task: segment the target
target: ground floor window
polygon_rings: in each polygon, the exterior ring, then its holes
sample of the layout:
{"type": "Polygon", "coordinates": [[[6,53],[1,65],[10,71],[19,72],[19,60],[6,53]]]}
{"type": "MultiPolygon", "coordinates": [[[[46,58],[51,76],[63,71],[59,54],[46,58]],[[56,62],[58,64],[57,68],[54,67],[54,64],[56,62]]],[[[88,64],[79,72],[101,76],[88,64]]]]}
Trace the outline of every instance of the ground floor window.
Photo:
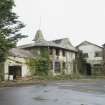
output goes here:
{"type": "Polygon", "coordinates": [[[60,72],[60,62],[55,62],[55,72],[58,73],[60,72]]]}
{"type": "Polygon", "coordinates": [[[100,64],[94,64],[93,68],[94,70],[94,74],[98,75],[102,73],[102,65],[100,64]]]}
{"type": "Polygon", "coordinates": [[[9,66],[9,75],[13,75],[13,79],[16,79],[17,77],[21,77],[22,73],[21,66],[9,66]]]}

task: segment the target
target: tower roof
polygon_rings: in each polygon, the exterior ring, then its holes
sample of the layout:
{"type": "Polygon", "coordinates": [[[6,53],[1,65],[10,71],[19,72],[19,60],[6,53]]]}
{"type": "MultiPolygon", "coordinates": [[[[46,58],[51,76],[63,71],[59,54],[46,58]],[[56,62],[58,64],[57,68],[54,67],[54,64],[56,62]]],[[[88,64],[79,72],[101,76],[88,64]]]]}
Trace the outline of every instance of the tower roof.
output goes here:
{"type": "Polygon", "coordinates": [[[35,37],[33,41],[37,42],[44,41],[44,39],[43,34],[41,30],[37,30],[36,35],[35,33],[35,37]]]}
{"type": "Polygon", "coordinates": [[[20,46],[17,48],[24,48],[35,47],[39,47],[37,46],[41,47],[39,46],[44,47],[52,47],[59,48],[72,51],[75,52],[77,52],[76,48],[74,47],[73,46],[69,40],[67,39],[69,38],[65,38],[51,41],[46,41],[44,38],[41,30],[37,30],[37,32],[36,32],[34,40],[36,42],[33,43],[20,46]]]}

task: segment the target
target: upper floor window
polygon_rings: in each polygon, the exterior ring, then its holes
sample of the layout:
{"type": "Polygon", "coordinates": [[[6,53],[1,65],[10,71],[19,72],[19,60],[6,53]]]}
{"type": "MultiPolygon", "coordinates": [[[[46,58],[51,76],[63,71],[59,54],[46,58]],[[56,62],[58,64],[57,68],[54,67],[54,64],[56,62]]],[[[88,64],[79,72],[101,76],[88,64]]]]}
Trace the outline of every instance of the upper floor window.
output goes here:
{"type": "Polygon", "coordinates": [[[101,51],[97,51],[96,53],[95,51],[95,57],[102,57],[102,52],[101,51]]]}
{"type": "Polygon", "coordinates": [[[59,49],[56,49],[56,54],[58,57],[60,53],[59,49]]]}
{"type": "Polygon", "coordinates": [[[53,48],[50,48],[49,52],[51,56],[53,53],[53,48]]]}
{"type": "Polygon", "coordinates": [[[63,49],[62,54],[64,57],[65,55],[65,51],[63,49]]]}
{"type": "Polygon", "coordinates": [[[83,53],[83,57],[86,58],[88,58],[88,53],[83,53]]]}

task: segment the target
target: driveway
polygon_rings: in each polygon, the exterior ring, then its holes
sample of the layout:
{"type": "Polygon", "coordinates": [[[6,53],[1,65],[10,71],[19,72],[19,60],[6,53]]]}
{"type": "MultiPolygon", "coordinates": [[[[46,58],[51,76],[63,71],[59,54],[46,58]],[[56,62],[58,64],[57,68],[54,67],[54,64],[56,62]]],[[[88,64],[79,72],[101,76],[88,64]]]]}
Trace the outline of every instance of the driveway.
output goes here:
{"type": "Polygon", "coordinates": [[[48,83],[47,85],[34,85],[19,87],[14,87],[0,88],[0,105],[105,105],[105,80],[73,80],[71,81],[61,81],[48,83]]]}

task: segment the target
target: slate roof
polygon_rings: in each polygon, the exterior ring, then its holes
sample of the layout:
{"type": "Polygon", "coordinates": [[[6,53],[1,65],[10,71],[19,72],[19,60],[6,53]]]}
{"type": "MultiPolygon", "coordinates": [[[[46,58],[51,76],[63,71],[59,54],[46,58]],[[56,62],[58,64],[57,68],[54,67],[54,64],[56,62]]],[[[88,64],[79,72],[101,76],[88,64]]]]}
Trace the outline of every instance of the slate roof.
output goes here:
{"type": "Polygon", "coordinates": [[[9,50],[9,55],[11,56],[23,58],[33,58],[34,57],[30,51],[29,53],[29,51],[18,48],[13,48],[9,50]]]}

